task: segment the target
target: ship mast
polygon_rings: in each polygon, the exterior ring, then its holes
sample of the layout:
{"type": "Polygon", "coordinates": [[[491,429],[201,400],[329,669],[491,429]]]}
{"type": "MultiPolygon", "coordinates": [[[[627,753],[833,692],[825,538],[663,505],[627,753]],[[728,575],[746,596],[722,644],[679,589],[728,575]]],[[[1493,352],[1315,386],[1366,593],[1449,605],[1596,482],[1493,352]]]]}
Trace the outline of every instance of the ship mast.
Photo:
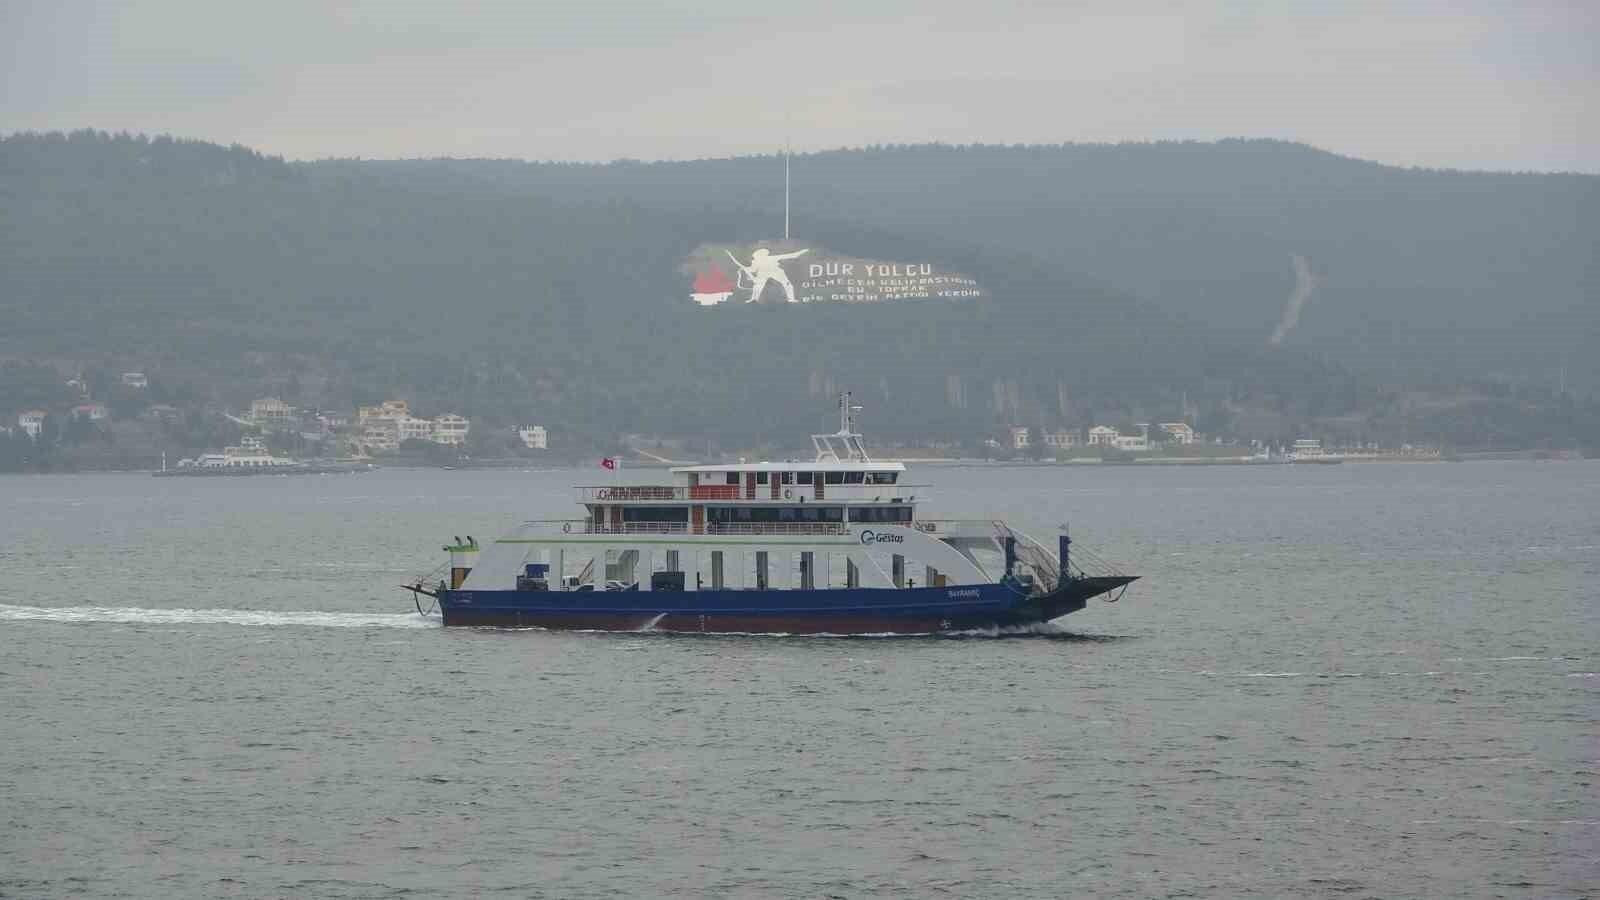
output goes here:
{"type": "Polygon", "coordinates": [[[862,406],[852,405],[852,392],[846,391],[839,394],[840,430],[833,434],[813,434],[812,439],[817,452],[817,462],[872,462],[871,458],[866,449],[861,434],[855,431],[855,413],[862,410],[862,406]]]}

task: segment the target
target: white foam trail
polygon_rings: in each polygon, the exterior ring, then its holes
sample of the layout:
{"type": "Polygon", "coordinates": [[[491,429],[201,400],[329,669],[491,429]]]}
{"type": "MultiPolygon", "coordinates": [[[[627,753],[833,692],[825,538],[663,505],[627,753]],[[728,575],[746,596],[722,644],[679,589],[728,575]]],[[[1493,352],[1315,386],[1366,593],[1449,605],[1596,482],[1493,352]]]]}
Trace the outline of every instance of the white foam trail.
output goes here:
{"type": "Polygon", "coordinates": [[[657,615],[638,629],[639,632],[654,632],[660,621],[666,617],[667,613],[662,613],[657,615]]]}
{"type": "Polygon", "coordinates": [[[101,623],[155,625],[220,625],[370,628],[413,628],[436,627],[439,622],[414,613],[352,613],[309,611],[270,611],[266,610],[110,607],[41,607],[0,604],[0,621],[32,621],[74,623],[101,623]]]}

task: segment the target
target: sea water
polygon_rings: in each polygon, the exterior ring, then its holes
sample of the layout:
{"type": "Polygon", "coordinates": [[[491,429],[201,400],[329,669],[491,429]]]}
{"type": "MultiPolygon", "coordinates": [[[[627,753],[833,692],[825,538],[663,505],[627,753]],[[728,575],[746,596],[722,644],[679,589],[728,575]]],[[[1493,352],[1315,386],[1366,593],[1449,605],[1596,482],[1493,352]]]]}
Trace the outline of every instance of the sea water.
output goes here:
{"type": "Polygon", "coordinates": [[[1067,523],[1079,544],[1145,577],[1116,605],[1099,601],[1049,627],[926,638],[737,637],[440,629],[396,586],[433,568],[456,534],[485,540],[525,519],[574,515],[572,484],[591,472],[389,470],[354,476],[158,479],[142,475],[0,477],[0,897],[938,896],[1102,897],[1587,896],[1600,880],[1600,463],[1503,463],[1204,468],[1068,467],[918,469],[935,487],[924,513],[946,517],[1002,516],[1041,536],[1067,523]]]}

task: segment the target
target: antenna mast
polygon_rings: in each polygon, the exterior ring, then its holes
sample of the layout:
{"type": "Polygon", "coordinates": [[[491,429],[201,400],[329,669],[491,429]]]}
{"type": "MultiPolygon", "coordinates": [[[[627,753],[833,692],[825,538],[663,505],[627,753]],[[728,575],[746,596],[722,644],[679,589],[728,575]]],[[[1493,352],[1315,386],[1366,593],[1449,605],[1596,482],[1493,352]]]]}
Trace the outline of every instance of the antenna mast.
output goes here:
{"type": "Polygon", "coordinates": [[[840,430],[832,435],[819,434],[811,436],[817,452],[817,461],[852,462],[872,462],[871,458],[866,449],[861,435],[855,431],[855,413],[863,408],[851,403],[852,393],[847,391],[839,394],[840,430]]]}

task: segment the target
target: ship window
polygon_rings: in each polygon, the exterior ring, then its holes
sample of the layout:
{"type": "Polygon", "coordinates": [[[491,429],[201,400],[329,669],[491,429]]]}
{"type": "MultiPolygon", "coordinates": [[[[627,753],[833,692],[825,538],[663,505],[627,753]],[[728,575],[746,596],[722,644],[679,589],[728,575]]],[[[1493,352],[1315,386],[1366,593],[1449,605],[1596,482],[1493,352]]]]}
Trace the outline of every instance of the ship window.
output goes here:
{"type": "Polygon", "coordinates": [[[765,485],[769,483],[769,473],[764,471],[756,473],[756,483],[760,485],[765,485]]]}
{"type": "Polygon", "coordinates": [[[851,521],[858,523],[883,523],[906,522],[911,521],[911,508],[902,506],[892,507],[852,507],[849,512],[851,521]]]}
{"type": "Polygon", "coordinates": [[[895,484],[897,480],[897,473],[893,472],[875,472],[868,474],[866,483],[871,484],[895,484]]]}
{"type": "Polygon", "coordinates": [[[792,507],[784,507],[779,510],[779,521],[784,522],[792,522],[796,520],[796,509],[792,507]]]}
{"type": "Polygon", "coordinates": [[[626,506],[621,508],[624,522],[675,522],[682,523],[688,521],[688,507],[640,507],[626,506]]]}
{"type": "Polygon", "coordinates": [[[798,481],[799,484],[808,485],[813,483],[813,472],[809,471],[802,471],[797,473],[798,481]]]}
{"type": "Polygon", "coordinates": [[[795,473],[786,471],[786,472],[781,473],[781,484],[794,484],[794,477],[795,473]]]}
{"type": "Polygon", "coordinates": [[[844,483],[849,484],[863,484],[865,473],[858,471],[851,471],[845,473],[844,483]]]}
{"type": "Polygon", "coordinates": [[[734,472],[728,472],[726,475],[726,485],[739,485],[739,480],[738,473],[734,472]]]}
{"type": "Polygon", "coordinates": [[[842,484],[845,480],[845,473],[838,471],[829,471],[825,473],[825,484],[842,484]]]}
{"type": "Polygon", "coordinates": [[[844,522],[844,507],[822,507],[820,517],[823,521],[832,522],[844,522]]]}

